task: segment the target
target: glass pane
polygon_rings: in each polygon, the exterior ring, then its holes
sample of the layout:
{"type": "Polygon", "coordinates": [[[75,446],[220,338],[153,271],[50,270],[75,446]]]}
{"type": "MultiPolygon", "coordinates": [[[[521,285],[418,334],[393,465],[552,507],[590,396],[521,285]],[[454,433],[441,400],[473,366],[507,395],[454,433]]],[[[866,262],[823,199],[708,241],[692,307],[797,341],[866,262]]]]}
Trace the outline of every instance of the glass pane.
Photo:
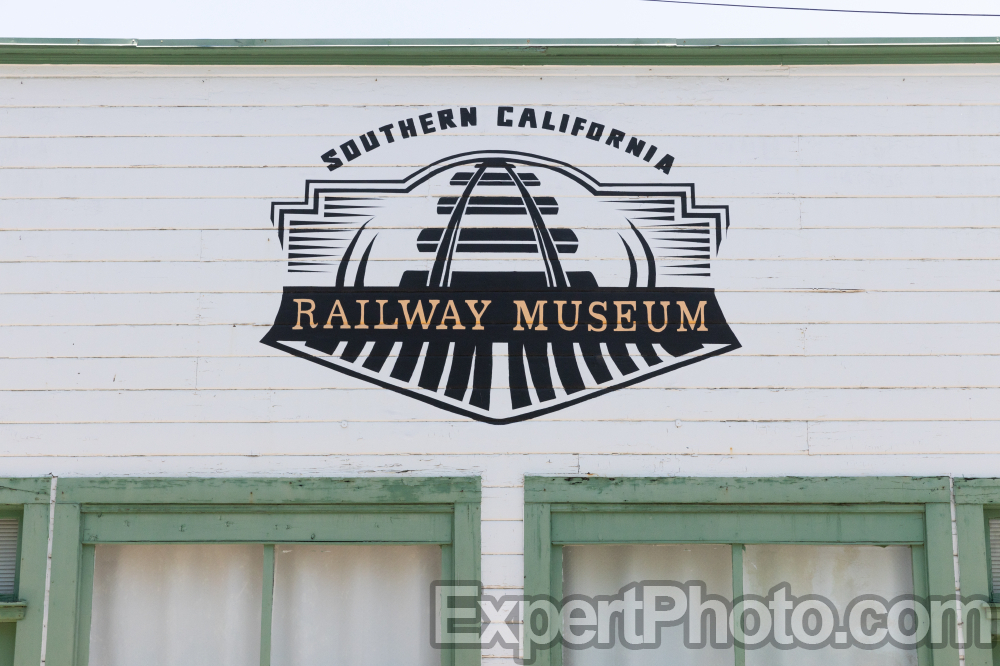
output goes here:
{"type": "Polygon", "coordinates": [[[97,545],[96,550],[89,666],[177,666],[259,666],[263,547],[259,545],[97,545]]]}
{"type": "Polygon", "coordinates": [[[430,585],[441,577],[441,548],[436,546],[330,545],[279,545],[276,549],[274,598],[272,628],[272,666],[356,666],[360,664],[367,666],[440,666],[440,654],[430,644],[430,585]]]}
{"type": "MultiPolygon", "coordinates": [[[[649,580],[704,581],[708,592],[732,600],[732,550],[730,545],[672,545],[624,545],[568,546],[563,548],[564,596],[579,594],[590,596],[618,594],[620,589],[628,584],[649,580]]],[[[628,649],[616,639],[614,647],[607,649],[590,648],[580,649],[563,648],[564,662],[568,666],[662,666],[667,663],[673,666],[732,666],[735,662],[733,649],[689,649],[685,647],[683,626],[662,628],[659,648],[652,649],[628,649]]]]}
{"type": "MultiPolygon", "coordinates": [[[[878,547],[874,546],[747,545],[744,557],[744,593],[766,596],[773,587],[783,583],[790,583],[790,594],[798,597],[811,594],[820,595],[832,601],[840,621],[852,599],[866,595],[877,595],[887,600],[902,595],[913,594],[911,548],[903,546],[878,547]]],[[[917,651],[886,645],[876,649],[864,649],[860,647],[781,650],[768,645],[746,652],[746,666],[811,666],[917,666],[917,651]]]]}

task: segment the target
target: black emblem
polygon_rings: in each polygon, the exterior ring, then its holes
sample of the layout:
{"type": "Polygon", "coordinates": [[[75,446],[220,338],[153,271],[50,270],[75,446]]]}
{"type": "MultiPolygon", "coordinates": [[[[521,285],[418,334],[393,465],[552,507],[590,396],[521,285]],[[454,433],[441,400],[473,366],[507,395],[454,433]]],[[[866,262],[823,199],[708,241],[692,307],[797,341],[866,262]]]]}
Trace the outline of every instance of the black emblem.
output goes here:
{"type": "Polygon", "coordinates": [[[515,151],[478,151],[451,156],[420,169],[399,180],[308,180],[303,201],[272,203],[272,220],[288,253],[289,279],[273,326],[261,342],[360,379],[479,421],[502,425],[552,412],[740,347],[709,285],[710,263],[729,224],[727,206],[696,206],[693,184],[602,183],[580,169],[554,159],[515,151]]]}

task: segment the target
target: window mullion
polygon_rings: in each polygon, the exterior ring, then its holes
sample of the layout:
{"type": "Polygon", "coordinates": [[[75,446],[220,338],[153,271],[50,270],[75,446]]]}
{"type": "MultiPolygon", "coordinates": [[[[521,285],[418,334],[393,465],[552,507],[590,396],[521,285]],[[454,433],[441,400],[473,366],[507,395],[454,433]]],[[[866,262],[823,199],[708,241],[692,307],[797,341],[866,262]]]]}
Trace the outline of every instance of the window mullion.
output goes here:
{"type": "MultiPolygon", "coordinates": [[[[551,521],[550,504],[544,503],[525,502],[524,563],[524,595],[551,594],[551,564],[550,559],[552,555],[551,521]]],[[[560,666],[551,662],[551,649],[538,649],[534,666],[560,666]]],[[[527,622],[529,618],[523,618],[522,622],[527,622]]]]}
{"type": "Polygon", "coordinates": [[[46,551],[48,538],[49,507],[47,503],[25,505],[21,525],[18,588],[18,597],[28,602],[25,618],[18,622],[14,661],[14,666],[37,666],[40,661],[46,551]]]}
{"type": "MultiPolygon", "coordinates": [[[[743,566],[744,544],[732,544],[732,584],[733,600],[734,606],[740,598],[741,599],[744,593],[743,566]]],[[[745,648],[734,642],[734,662],[735,666],[745,666],[745,648]]],[[[738,617],[734,615],[733,635],[742,637],[741,626],[742,628],[742,614],[738,617]]]]}
{"type": "MultiPolygon", "coordinates": [[[[442,544],[441,549],[442,575],[441,577],[443,581],[452,581],[456,580],[454,557],[454,547],[450,544],[442,544]]],[[[454,666],[455,649],[452,647],[444,647],[441,651],[441,666],[454,666]]],[[[443,622],[442,618],[438,618],[437,622],[443,622]]],[[[444,612],[443,605],[439,612],[444,612]]]]}
{"type": "Polygon", "coordinates": [[[84,544],[81,550],[81,564],[79,588],[79,606],[77,622],[76,649],[76,659],[75,666],[88,666],[89,661],[91,624],[93,601],[93,591],[96,551],[96,546],[91,544],[84,544]]]}
{"type": "MultiPolygon", "coordinates": [[[[911,554],[914,596],[918,599],[927,599],[930,593],[929,586],[926,549],[919,545],[913,545],[911,549],[911,554]]],[[[918,665],[923,666],[929,666],[934,659],[929,645],[923,644],[917,646],[918,665]]]]}
{"type": "MultiPolygon", "coordinates": [[[[925,567],[929,596],[953,597],[956,593],[951,516],[951,506],[944,502],[930,502],[925,504],[926,536],[925,567]]],[[[933,662],[938,663],[958,663],[958,647],[950,644],[933,648],[933,662]]]]}
{"type": "MultiPolygon", "coordinates": [[[[550,558],[550,573],[549,580],[550,586],[549,593],[554,600],[558,603],[562,601],[564,597],[563,585],[564,580],[563,553],[563,546],[552,546],[550,558]]],[[[552,666],[562,666],[563,662],[563,652],[561,642],[556,642],[551,649],[551,654],[550,658],[552,666]]],[[[561,625],[558,630],[562,631],[561,625]]]]}
{"type": "Polygon", "coordinates": [[[81,553],[81,513],[79,504],[55,504],[54,531],[53,535],[46,659],[48,664],[71,664],[75,655],[81,553]]]}
{"type": "Polygon", "coordinates": [[[260,666],[270,666],[271,660],[271,644],[272,622],[274,590],[275,554],[276,544],[263,544],[263,577],[261,615],[260,646],[260,666]]]}

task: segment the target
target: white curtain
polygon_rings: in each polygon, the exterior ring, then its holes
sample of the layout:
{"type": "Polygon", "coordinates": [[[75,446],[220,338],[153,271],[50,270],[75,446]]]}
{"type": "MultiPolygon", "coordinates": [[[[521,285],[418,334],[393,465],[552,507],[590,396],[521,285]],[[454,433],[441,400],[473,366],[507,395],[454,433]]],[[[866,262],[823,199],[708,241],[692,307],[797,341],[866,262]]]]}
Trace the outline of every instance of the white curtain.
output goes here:
{"type": "Polygon", "coordinates": [[[401,666],[440,666],[440,653],[430,646],[431,582],[441,578],[441,549],[437,546],[281,545],[277,546],[272,629],[272,666],[401,666]]]}
{"type": "MultiPolygon", "coordinates": [[[[821,595],[832,601],[841,620],[850,600],[863,595],[878,595],[886,599],[913,593],[911,549],[903,546],[881,547],[877,546],[747,545],[744,558],[744,593],[766,596],[773,586],[788,582],[795,597],[811,594],[821,595]]],[[[833,648],[780,650],[769,646],[746,651],[746,666],[917,666],[916,651],[887,646],[873,650],[854,647],[844,649],[833,648]]]]}
{"type": "MultiPolygon", "coordinates": [[[[586,545],[563,547],[564,595],[581,594],[591,596],[616,594],[625,585],[646,580],[705,581],[708,593],[732,599],[732,551],[729,545],[586,545]]],[[[689,649],[684,646],[684,629],[679,626],[662,629],[660,647],[653,649],[631,650],[621,645],[617,638],[612,649],[562,649],[566,666],[694,666],[733,666],[735,652],[731,649],[689,649]]]]}
{"type": "Polygon", "coordinates": [[[89,666],[259,666],[263,547],[259,545],[98,545],[96,549],[89,666]]]}

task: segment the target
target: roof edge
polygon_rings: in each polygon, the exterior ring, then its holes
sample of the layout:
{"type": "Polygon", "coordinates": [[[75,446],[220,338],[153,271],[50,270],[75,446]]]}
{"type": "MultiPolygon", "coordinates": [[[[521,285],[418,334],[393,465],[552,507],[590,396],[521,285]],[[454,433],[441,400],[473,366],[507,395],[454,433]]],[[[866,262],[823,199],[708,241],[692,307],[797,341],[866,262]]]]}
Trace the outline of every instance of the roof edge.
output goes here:
{"type": "Polygon", "coordinates": [[[0,45],[45,46],[132,46],[145,48],[158,47],[239,47],[244,48],[307,47],[313,46],[336,47],[358,46],[379,47],[424,46],[605,46],[785,46],[815,45],[820,46],[854,45],[947,44],[1000,44],[1000,36],[982,37],[871,38],[789,38],[767,39],[685,39],[663,38],[650,39],[626,38],[572,39],[329,39],[115,39],[35,38],[0,38],[0,45]]]}
{"type": "Polygon", "coordinates": [[[530,39],[468,40],[464,39],[348,40],[171,40],[0,38],[0,64],[86,64],[299,65],[728,65],[979,63],[1000,62],[1000,37],[957,37],[949,38],[928,38],[732,39],[530,39]]]}

